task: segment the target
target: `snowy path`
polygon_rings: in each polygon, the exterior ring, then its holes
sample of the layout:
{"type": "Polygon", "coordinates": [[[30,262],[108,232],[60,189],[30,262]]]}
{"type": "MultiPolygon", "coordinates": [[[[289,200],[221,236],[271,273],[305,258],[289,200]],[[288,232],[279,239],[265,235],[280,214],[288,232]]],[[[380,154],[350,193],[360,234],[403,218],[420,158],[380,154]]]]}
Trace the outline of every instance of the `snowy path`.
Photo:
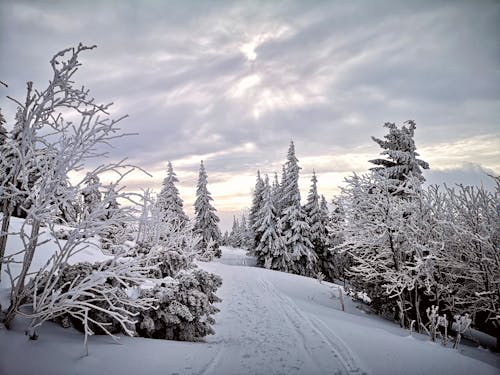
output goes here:
{"type": "MultiPolygon", "coordinates": [[[[220,345],[218,353],[208,365],[203,374],[234,374],[238,373],[255,374],[359,374],[363,373],[358,362],[345,344],[332,332],[324,328],[325,323],[304,311],[284,292],[277,287],[272,277],[277,273],[254,268],[242,271],[240,267],[222,267],[222,276],[226,282],[221,291],[221,296],[226,303],[221,306],[222,311],[217,317],[216,335],[208,338],[207,342],[220,345]]],[[[234,253],[229,259],[234,260],[234,253]]]]}

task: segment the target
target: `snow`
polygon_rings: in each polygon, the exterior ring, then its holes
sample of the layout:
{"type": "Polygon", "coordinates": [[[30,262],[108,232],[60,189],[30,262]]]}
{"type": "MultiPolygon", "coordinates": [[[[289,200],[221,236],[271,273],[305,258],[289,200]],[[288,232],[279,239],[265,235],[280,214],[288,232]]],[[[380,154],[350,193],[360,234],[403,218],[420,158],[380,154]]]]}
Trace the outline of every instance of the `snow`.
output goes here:
{"type": "MultiPolygon", "coordinates": [[[[83,335],[71,329],[64,329],[49,322],[40,328],[38,341],[31,341],[24,335],[25,321],[21,318],[16,319],[11,330],[0,330],[0,374],[122,374],[201,374],[205,375],[246,374],[427,374],[499,374],[500,357],[487,351],[461,345],[460,350],[454,350],[429,341],[428,337],[416,334],[412,336],[393,323],[365,313],[355,303],[345,296],[346,311],[342,313],[338,297],[338,286],[327,282],[320,283],[315,279],[253,267],[255,260],[240,249],[222,247],[222,257],[210,263],[199,262],[199,266],[223,277],[224,282],[217,294],[224,300],[218,307],[222,310],[216,316],[215,335],[207,337],[205,342],[194,343],[124,337],[120,339],[121,345],[117,345],[107,336],[94,336],[89,338],[89,356],[83,356],[83,335]]],[[[92,247],[79,254],[80,259],[92,260],[103,256],[98,247],[92,247]]],[[[50,252],[50,244],[45,244],[37,258],[38,266],[50,252]]]]}

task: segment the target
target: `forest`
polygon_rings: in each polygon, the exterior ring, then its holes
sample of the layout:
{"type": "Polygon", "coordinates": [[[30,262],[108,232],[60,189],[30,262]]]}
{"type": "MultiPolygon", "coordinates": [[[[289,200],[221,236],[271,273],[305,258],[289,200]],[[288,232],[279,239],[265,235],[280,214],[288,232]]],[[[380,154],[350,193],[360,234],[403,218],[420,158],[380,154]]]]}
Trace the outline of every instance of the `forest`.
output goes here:
{"type": "Polygon", "coordinates": [[[343,285],[346,295],[374,313],[398,323],[402,329],[427,334],[431,340],[458,347],[463,334],[471,328],[495,336],[500,351],[500,177],[491,175],[497,190],[474,186],[426,186],[423,172],[433,166],[420,159],[414,139],[416,123],[410,120],[403,124],[385,123],[386,136],[372,139],[380,148],[380,155],[374,155],[369,172],[347,176],[338,196],[325,198],[318,190],[319,175],[313,174],[308,195],[303,203],[299,188],[300,168],[294,142],[290,143],[281,175],[258,170],[249,213],[234,220],[232,231],[221,234],[216,208],[208,188],[207,162],[200,162],[193,219],[186,216],[173,163],[166,161],[166,174],[159,193],[144,188],[141,194],[126,189],[126,177],[134,171],[149,173],[125,160],[108,162],[106,148],[119,138],[130,136],[119,129],[126,116],[115,119],[110,116],[111,104],[98,104],[87,89],[73,83],[81,65],[80,57],[96,47],[80,45],[59,52],[50,61],[52,76],[47,87],[41,90],[28,81],[25,99],[9,98],[18,108],[13,124],[0,115],[0,197],[2,225],[0,236],[0,278],[10,285],[7,305],[2,301],[0,320],[7,329],[17,316],[29,319],[28,338],[38,340],[40,327],[48,321],[83,332],[85,347],[91,334],[104,334],[117,338],[120,334],[167,340],[198,341],[213,333],[220,300],[216,293],[225,280],[199,265],[221,257],[221,246],[246,249],[259,267],[343,285]],[[32,269],[33,259],[50,237],[57,248],[42,268],[32,269]],[[105,259],[72,263],[71,258],[94,246],[100,247],[105,259]],[[14,218],[23,220],[18,229],[11,225],[14,218]],[[19,248],[7,248],[10,243],[19,244],[19,248]]]}

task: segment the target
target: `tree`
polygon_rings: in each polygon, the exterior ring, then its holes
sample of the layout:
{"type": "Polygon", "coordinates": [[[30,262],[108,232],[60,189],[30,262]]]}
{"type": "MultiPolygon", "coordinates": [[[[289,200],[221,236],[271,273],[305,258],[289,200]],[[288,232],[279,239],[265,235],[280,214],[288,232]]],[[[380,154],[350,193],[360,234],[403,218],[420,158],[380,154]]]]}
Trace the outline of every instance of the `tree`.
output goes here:
{"type": "Polygon", "coordinates": [[[259,222],[259,216],[263,203],[263,199],[264,183],[262,179],[259,170],[257,176],[255,187],[253,192],[253,196],[252,205],[249,214],[249,228],[251,232],[251,243],[249,244],[249,248],[255,248],[260,241],[260,235],[257,230],[259,226],[257,223],[259,222]]]}
{"type": "MultiPolygon", "coordinates": [[[[75,197],[83,185],[83,181],[79,181],[61,192],[61,181],[65,181],[69,173],[83,168],[87,160],[103,155],[98,148],[123,135],[116,124],[125,117],[114,120],[109,118],[107,112],[110,106],[96,104],[85,87],[74,87],[73,77],[80,65],[78,59],[80,54],[95,47],[87,47],[80,44],[77,48],[68,48],[56,54],[51,61],[53,76],[45,90],[35,90],[32,83],[28,82],[25,102],[14,100],[19,107],[9,149],[15,153],[17,161],[13,169],[9,159],[3,158],[0,162],[1,173],[8,177],[2,181],[2,202],[11,202],[21,197],[30,204],[25,209],[27,219],[22,226],[19,234],[25,246],[22,250],[23,262],[20,274],[12,280],[11,303],[3,322],[8,326],[19,309],[21,303],[26,296],[25,286],[31,263],[39,242],[41,225],[46,224],[50,231],[55,230],[50,224],[54,222],[61,204],[75,197]],[[62,112],[66,115],[73,114],[77,119],[76,123],[65,121],[62,112]]],[[[120,176],[125,175],[121,168],[128,167],[122,162],[101,165],[90,173],[95,176],[105,172],[115,172],[120,176]]],[[[103,222],[90,214],[80,236],[87,236],[103,222]]],[[[6,222],[8,227],[14,204],[4,204],[2,228],[6,222]]],[[[1,235],[3,239],[0,250],[3,264],[8,266],[14,260],[4,256],[6,233],[3,229],[1,235]]],[[[57,258],[56,271],[64,259],[57,258]]]]}
{"type": "Polygon", "coordinates": [[[366,292],[373,302],[372,306],[381,313],[387,314],[396,309],[401,326],[405,327],[409,323],[407,313],[408,292],[415,288],[416,280],[413,275],[416,263],[412,232],[409,228],[410,216],[418,212],[418,201],[414,199],[401,199],[400,195],[411,196],[415,195],[413,180],[408,180],[400,185],[395,185],[393,179],[387,177],[382,173],[373,173],[359,176],[354,175],[346,179],[347,186],[342,191],[346,220],[347,224],[343,231],[344,240],[338,247],[352,256],[354,263],[349,272],[352,277],[351,282],[359,291],[366,292]]]}
{"type": "Polygon", "coordinates": [[[260,220],[260,225],[257,230],[260,234],[260,241],[256,248],[255,253],[257,260],[257,264],[264,267],[276,270],[287,271],[288,267],[291,262],[290,255],[286,250],[285,246],[279,231],[279,227],[278,223],[279,219],[276,214],[271,191],[269,184],[268,177],[266,176],[264,187],[264,201],[259,214],[260,220]]]}
{"type": "Polygon", "coordinates": [[[231,232],[229,238],[229,240],[230,246],[235,247],[240,247],[242,239],[241,240],[240,226],[239,222],[236,216],[233,216],[233,222],[231,232]]]}
{"type": "MultiPolygon", "coordinates": [[[[344,241],[344,230],[346,225],[345,214],[342,201],[338,196],[332,199],[332,209],[328,219],[327,229],[328,235],[328,242],[330,257],[330,261],[326,264],[322,262],[322,267],[327,278],[332,280],[336,278],[346,280],[347,276],[346,272],[350,267],[352,263],[352,259],[348,252],[339,251],[339,247],[344,241]]],[[[325,254],[325,258],[329,255],[325,254]]],[[[326,200],[324,203],[326,207],[326,200]]]]}
{"type": "Polygon", "coordinates": [[[429,169],[428,163],[416,157],[420,156],[416,151],[414,139],[414,133],[416,126],[415,121],[409,120],[405,122],[408,126],[403,125],[400,129],[393,123],[386,122],[383,126],[389,129],[389,133],[385,135],[383,140],[378,138],[371,137],[384,151],[380,155],[386,155],[388,159],[376,159],[369,161],[378,166],[371,169],[374,171],[384,171],[387,178],[400,181],[405,181],[408,175],[412,175],[422,182],[425,180],[422,174],[422,169],[429,169]]]}
{"type": "Polygon", "coordinates": [[[183,202],[179,195],[179,192],[175,184],[179,182],[173,169],[171,162],[169,160],[167,168],[167,177],[164,179],[162,189],[158,196],[157,203],[160,211],[164,213],[164,220],[170,220],[173,227],[176,228],[182,228],[186,225],[188,218],[183,209],[183,202]]]}
{"type": "Polygon", "coordinates": [[[102,199],[102,194],[99,189],[101,186],[100,180],[98,176],[92,173],[88,173],[85,182],[85,187],[81,193],[83,197],[83,215],[89,215],[95,210],[96,206],[98,206],[102,199]]]}
{"type": "Polygon", "coordinates": [[[310,241],[310,228],[307,217],[301,205],[300,198],[300,193],[298,183],[300,167],[298,165],[298,160],[295,155],[295,148],[292,141],[288,151],[281,187],[283,195],[281,201],[282,211],[282,215],[279,222],[280,228],[287,251],[291,252],[290,257],[292,263],[287,268],[292,272],[307,276],[316,275],[317,256],[314,252],[312,243],[310,241]]]}
{"type": "Polygon", "coordinates": [[[216,253],[217,258],[221,256],[219,245],[221,234],[218,225],[219,219],[216,214],[216,210],[210,203],[213,199],[207,189],[207,174],[203,162],[201,160],[196,196],[196,200],[194,205],[195,209],[195,216],[194,233],[200,236],[201,239],[199,245],[200,253],[204,252],[212,239],[215,243],[216,253]]]}
{"type": "Polygon", "coordinates": [[[320,203],[320,198],[317,189],[317,178],[314,171],[311,180],[311,187],[307,199],[306,205],[304,206],[304,210],[307,216],[310,227],[310,236],[309,238],[314,247],[314,250],[317,255],[321,254],[325,257],[322,259],[328,263],[328,254],[324,254],[327,248],[327,232],[326,225],[328,217],[328,209],[324,200],[320,203]]]}

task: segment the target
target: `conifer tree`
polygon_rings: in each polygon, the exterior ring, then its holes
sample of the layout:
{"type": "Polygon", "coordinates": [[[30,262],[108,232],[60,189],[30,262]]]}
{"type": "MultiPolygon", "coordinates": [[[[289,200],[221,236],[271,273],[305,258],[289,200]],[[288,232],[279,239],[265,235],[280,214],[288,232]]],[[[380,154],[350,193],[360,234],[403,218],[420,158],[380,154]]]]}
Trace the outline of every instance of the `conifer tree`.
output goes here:
{"type": "Polygon", "coordinates": [[[291,262],[290,255],[286,250],[279,231],[279,219],[277,216],[273,201],[271,190],[267,176],[266,176],[263,195],[264,196],[263,205],[259,216],[260,220],[258,231],[260,234],[260,240],[255,252],[257,259],[257,264],[264,267],[277,270],[288,271],[288,267],[291,262]]]}
{"type": "Polygon", "coordinates": [[[158,196],[157,201],[158,208],[162,214],[163,220],[169,223],[174,230],[184,228],[188,220],[188,218],[183,209],[183,202],[180,197],[179,192],[175,184],[179,182],[170,161],[169,160],[167,168],[167,176],[163,182],[162,189],[158,196]]]}
{"type": "Polygon", "coordinates": [[[422,174],[422,169],[429,169],[428,163],[416,157],[420,156],[416,151],[414,139],[414,133],[416,126],[415,121],[409,120],[405,122],[408,126],[403,125],[400,129],[393,123],[386,122],[383,126],[389,129],[389,133],[385,135],[383,139],[371,137],[384,151],[380,155],[386,155],[387,159],[375,159],[369,161],[378,166],[370,169],[377,172],[383,171],[387,178],[402,182],[406,181],[410,173],[422,182],[425,180],[422,174]]]}
{"type": "Polygon", "coordinates": [[[232,247],[238,247],[242,244],[241,243],[240,224],[236,216],[233,216],[233,222],[231,232],[229,238],[231,248],[232,247]]]}
{"type": "Polygon", "coordinates": [[[213,248],[216,257],[220,257],[221,253],[219,246],[221,234],[217,224],[220,220],[216,214],[216,209],[212,206],[211,202],[213,199],[207,189],[207,174],[203,162],[201,160],[196,196],[196,200],[194,205],[195,209],[195,219],[194,230],[195,234],[199,235],[201,240],[198,245],[198,248],[201,253],[205,252],[209,243],[213,242],[213,248]]]}
{"type": "Polygon", "coordinates": [[[257,230],[259,226],[258,224],[259,220],[259,216],[263,203],[263,196],[264,184],[259,171],[257,173],[257,178],[255,186],[253,193],[253,197],[252,204],[249,214],[249,226],[251,241],[248,245],[249,249],[255,248],[258,244],[260,240],[260,235],[257,230]]]}
{"type": "Polygon", "coordinates": [[[290,258],[293,262],[288,266],[289,271],[306,276],[316,275],[317,258],[310,240],[310,228],[307,217],[300,203],[300,193],[298,183],[300,167],[298,165],[298,160],[295,155],[295,148],[292,140],[288,151],[287,160],[284,170],[284,174],[281,186],[281,190],[283,197],[281,201],[282,207],[282,215],[280,219],[280,228],[287,251],[290,252],[290,258]]]}
{"type": "Polygon", "coordinates": [[[308,195],[307,202],[304,209],[309,221],[310,229],[311,234],[309,238],[317,254],[321,253],[326,246],[326,229],[324,225],[324,221],[322,209],[320,205],[320,198],[317,189],[317,177],[314,171],[311,180],[311,187],[308,195]]]}

